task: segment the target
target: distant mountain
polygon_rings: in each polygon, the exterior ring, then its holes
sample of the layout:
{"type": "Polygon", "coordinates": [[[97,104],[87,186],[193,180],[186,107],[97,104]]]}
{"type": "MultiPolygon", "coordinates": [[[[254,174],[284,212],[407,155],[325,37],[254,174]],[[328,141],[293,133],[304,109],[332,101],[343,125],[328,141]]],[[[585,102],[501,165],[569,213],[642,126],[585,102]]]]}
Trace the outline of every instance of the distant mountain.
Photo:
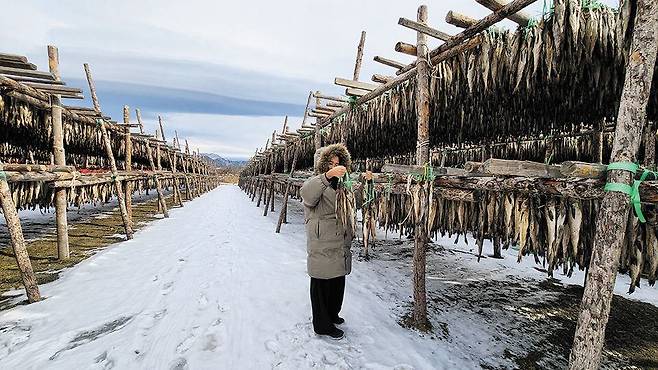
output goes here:
{"type": "Polygon", "coordinates": [[[238,167],[243,166],[248,162],[245,160],[231,160],[224,158],[218,154],[212,153],[202,153],[201,155],[206,157],[218,167],[238,167]]]}

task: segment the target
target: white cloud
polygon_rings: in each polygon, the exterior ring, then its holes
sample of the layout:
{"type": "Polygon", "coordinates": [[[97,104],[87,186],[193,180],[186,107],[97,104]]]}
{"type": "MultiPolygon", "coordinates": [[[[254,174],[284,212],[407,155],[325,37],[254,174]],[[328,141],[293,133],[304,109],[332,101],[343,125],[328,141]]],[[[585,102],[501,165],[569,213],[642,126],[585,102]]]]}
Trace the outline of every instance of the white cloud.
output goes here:
{"type": "MultiPolygon", "coordinates": [[[[192,150],[199,150],[204,153],[215,153],[227,158],[247,158],[252,156],[257,148],[263,147],[274,130],[280,132],[283,126],[284,117],[270,116],[266,117],[256,116],[236,116],[209,114],[198,114],[170,112],[162,114],[166,139],[170,142],[174,136],[174,131],[177,131],[182,145],[188,140],[192,150]]],[[[158,125],[158,121],[154,119],[147,119],[144,123],[146,133],[154,133],[158,125]]],[[[301,126],[302,117],[288,117],[288,126],[290,130],[295,130],[301,126]]]]}

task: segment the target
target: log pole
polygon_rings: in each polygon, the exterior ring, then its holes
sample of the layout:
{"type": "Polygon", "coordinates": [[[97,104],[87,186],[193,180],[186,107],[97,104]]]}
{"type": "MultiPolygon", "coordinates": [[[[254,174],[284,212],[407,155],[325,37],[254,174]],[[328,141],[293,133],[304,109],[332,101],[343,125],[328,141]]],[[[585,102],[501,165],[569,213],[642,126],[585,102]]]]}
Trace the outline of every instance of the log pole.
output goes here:
{"type": "Polygon", "coordinates": [[[15,257],[21,278],[26,291],[27,298],[30,303],[39,301],[41,298],[36,278],[29,257],[26,247],[19,217],[3,170],[0,164],[0,205],[2,208],[15,257]]]}
{"type": "MultiPolygon", "coordinates": [[[[162,191],[162,188],[159,176],[160,175],[154,174],[153,178],[155,183],[156,191],[158,198],[158,205],[159,205],[158,209],[162,211],[165,218],[169,217],[168,211],[166,205],[162,191]]],[[[149,142],[146,143],[147,150],[147,154],[151,170],[155,172],[157,169],[153,158],[153,154],[149,142]]]]}
{"type": "MultiPolygon", "coordinates": [[[[124,138],[125,142],[125,153],[124,170],[128,172],[132,171],[132,141],[131,137],[130,126],[126,125],[125,128],[125,134],[124,138]]],[[[128,220],[132,228],[133,223],[132,220],[132,183],[129,181],[124,181],[123,185],[125,192],[125,196],[126,208],[128,220]]],[[[130,124],[130,113],[128,105],[124,105],[123,110],[123,118],[124,124],[130,124]]]]}
{"type": "MultiPolygon", "coordinates": [[[[67,190],[64,188],[56,188],[55,193],[56,227],[57,233],[57,242],[58,260],[68,259],[70,256],[68,232],[67,211],[67,190]]],[[[64,134],[62,118],[62,103],[59,95],[51,95],[51,116],[53,136],[53,157],[54,165],[66,166],[64,143],[63,138],[64,134]]],[[[49,69],[56,81],[61,81],[59,69],[59,59],[58,50],[55,46],[49,45],[48,50],[49,69]]]]}
{"type": "MultiPolygon", "coordinates": [[[[133,232],[131,224],[129,220],[121,182],[116,180],[118,172],[108,132],[107,133],[106,122],[102,119],[98,119],[97,122],[101,132],[106,153],[114,181],[115,189],[127,239],[132,239],[133,235],[133,232]]],[[[95,111],[100,114],[101,110],[94,83],[89,66],[85,62],[84,67],[95,111]]]]}
{"type": "MultiPolygon", "coordinates": [[[[316,116],[316,121],[314,129],[314,140],[315,148],[316,150],[322,147],[322,143],[320,129],[320,121],[319,121],[316,116]]],[[[320,98],[316,97],[316,106],[320,106],[320,98]]],[[[321,91],[316,91],[316,94],[319,95],[321,91]]]]}
{"type": "MultiPolygon", "coordinates": [[[[427,43],[427,36],[421,32],[417,32],[417,53],[416,98],[418,135],[417,140],[417,165],[424,166],[429,160],[429,77],[430,73],[428,63],[429,50],[427,43]]],[[[415,326],[420,329],[428,329],[425,275],[426,265],[426,251],[428,239],[428,233],[425,220],[427,219],[427,207],[421,207],[426,212],[416,221],[413,258],[413,275],[414,289],[413,296],[414,300],[413,319],[415,326]]],[[[421,5],[418,9],[417,22],[423,25],[427,25],[427,6],[421,5]]],[[[428,200],[422,198],[422,203],[428,200]]]]}
{"type": "MultiPolygon", "coordinates": [[[[277,224],[275,232],[280,233],[282,223],[287,223],[287,206],[288,200],[291,184],[288,179],[287,183],[281,210],[277,224]]],[[[296,165],[299,153],[299,149],[297,145],[295,145],[294,155],[290,173],[289,177],[292,178],[296,165]]]]}
{"type": "MultiPolygon", "coordinates": [[[[629,195],[619,192],[609,191],[604,194],[597,217],[593,248],[574,339],[574,343],[570,355],[569,370],[593,370],[599,368],[605,339],[605,330],[609,317],[612,298],[630,206],[629,195]]],[[[638,0],[632,41],[618,115],[610,163],[621,162],[636,162],[647,114],[647,109],[653,77],[658,47],[658,3],[654,0],[638,0]]],[[[634,177],[631,172],[623,170],[608,170],[607,183],[619,183],[631,185],[634,177]]]]}

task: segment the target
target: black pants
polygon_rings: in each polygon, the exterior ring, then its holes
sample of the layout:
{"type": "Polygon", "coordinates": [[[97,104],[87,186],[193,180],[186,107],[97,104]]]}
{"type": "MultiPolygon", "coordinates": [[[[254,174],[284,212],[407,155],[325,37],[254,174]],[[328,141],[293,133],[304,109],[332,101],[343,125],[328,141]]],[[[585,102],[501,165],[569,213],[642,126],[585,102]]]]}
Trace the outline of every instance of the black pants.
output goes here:
{"type": "Polygon", "coordinates": [[[314,331],[319,334],[327,334],[335,328],[333,321],[337,318],[342,306],[345,286],[345,276],[328,279],[320,279],[311,277],[310,288],[310,294],[313,318],[313,323],[314,331]]]}

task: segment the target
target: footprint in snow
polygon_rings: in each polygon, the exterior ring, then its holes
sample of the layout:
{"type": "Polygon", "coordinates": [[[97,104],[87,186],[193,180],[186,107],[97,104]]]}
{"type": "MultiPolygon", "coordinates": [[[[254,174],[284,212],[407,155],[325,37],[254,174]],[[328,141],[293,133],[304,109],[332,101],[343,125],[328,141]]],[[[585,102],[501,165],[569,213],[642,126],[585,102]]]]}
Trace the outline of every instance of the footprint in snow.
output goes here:
{"type": "Polygon", "coordinates": [[[167,295],[174,289],[172,288],[174,283],[172,282],[168,282],[164,284],[162,289],[161,292],[162,295],[167,295]]]}
{"type": "Polygon", "coordinates": [[[108,356],[108,352],[104,351],[103,353],[98,356],[94,359],[95,363],[90,366],[90,369],[107,370],[111,369],[113,368],[115,364],[113,359],[108,356]]]}
{"type": "Polygon", "coordinates": [[[176,349],[176,353],[182,354],[188,351],[197,340],[197,335],[199,330],[199,326],[194,326],[196,327],[193,327],[192,331],[183,341],[179,343],[176,349]]]}
{"type": "Polygon", "coordinates": [[[23,345],[29,340],[30,336],[31,327],[26,325],[20,325],[19,322],[8,322],[6,323],[0,324],[0,359],[5,357],[23,345]]]}
{"type": "Polygon", "coordinates": [[[207,306],[209,301],[208,300],[205,294],[202,293],[198,299],[197,301],[198,303],[198,309],[200,310],[204,310],[207,306]]]}
{"type": "Polygon", "coordinates": [[[170,366],[170,370],[184,370],[188,369],[188,365],[186,359],[182,357],[175,359],[170,366]]]}

